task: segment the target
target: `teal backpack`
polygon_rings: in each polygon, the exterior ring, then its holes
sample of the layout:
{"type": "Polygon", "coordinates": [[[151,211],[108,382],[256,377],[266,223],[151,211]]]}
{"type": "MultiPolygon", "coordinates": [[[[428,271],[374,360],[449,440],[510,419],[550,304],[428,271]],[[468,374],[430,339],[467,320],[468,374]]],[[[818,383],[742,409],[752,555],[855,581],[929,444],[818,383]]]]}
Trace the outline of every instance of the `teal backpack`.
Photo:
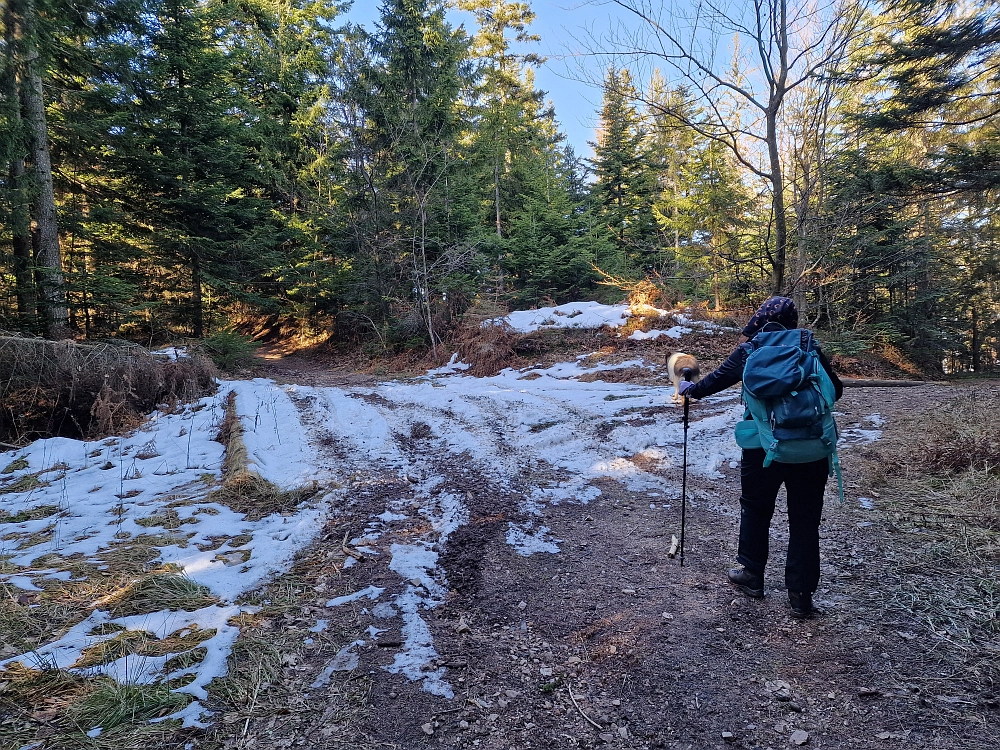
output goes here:
{"type": "Polygon", "coordinates": [[[775,461],[783,463],[805,463],[828,458],[831,476],[837,476],[839,499],[843,503],[843,487],[837,448],[838,433],[832,410],[836,399],[833,382],[820,363],[812,333],[804,329],[759,332],[750,343],[751,350],[743,371],[743,398],[746,409],[745,419],[736,426],[736,442],[743,449],[765,449],[764,467],[775,461]]]}

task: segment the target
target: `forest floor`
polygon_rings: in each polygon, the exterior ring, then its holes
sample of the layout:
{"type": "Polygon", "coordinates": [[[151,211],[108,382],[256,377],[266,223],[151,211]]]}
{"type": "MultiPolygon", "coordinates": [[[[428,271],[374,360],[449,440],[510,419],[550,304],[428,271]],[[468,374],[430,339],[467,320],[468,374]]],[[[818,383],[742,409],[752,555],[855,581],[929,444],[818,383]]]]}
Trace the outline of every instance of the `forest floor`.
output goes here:
{"type": "MultiPolygon", "coordinates": [[[[330,489],[305,520],[318,525],[307,539],[296,535],[298,554],[268,584],[229,598],[245,609],[229,660],[230,674],[210,685],[203,707],[215,711],[208,730],[190,729],[156,739],[162,746],[222,748],[607,748],[911,748],[974,749],[1000,745],[1000,719],[993,680],[998,651],[981,634],[997,631],[997,558],[960,558],[962,523],[901,508],[884,478],[908,460],[905,446],[914,415],[932,412],[955,395],[949,386],[848,389],[837,410],[843,436],[846,504],[828,487],[822,533],[822,580],[815,599],[824,614],[807,622],[790,619],[781,578],[788,523],[778,502],[765,600],[749,601],[726,584],[725,571],[733,564],[738,525],[739,468],[731,428],[742,412],[735,390],[691,406],[685,564],[666,555],[672,535],[680,535],[681,409],[671,403],[658,366],[669,346],[647,346],[644,357],[603,362],[586,348],[563,361],[477,379],[446,368],[428,376],[390,381],[334,368],[313,356],[265,358],[259,374],[269,378],[236,386],[252,463],[270,476],[292,473],[330,489]],[[945,619],[930,612],[939,590],[947,595],[945,619]]],[[[54,747],[51,730],[32,743],[23,729],[16,747],[54,747]]],[[[996,386],[975,386],[995,409],[996,386]]],[[[264,547],[251,544],[243,562],[261,557],[264,547]]],[[[262,519],[268,545],[283,541],[262,519]]],[[[250,564],[244,570],[259,578],[270,568],[250,564]]]]}
{"type": "MultiPolygon", "coordinates": [[[[437,491],[468,498],[468,518],[442,545],[440,560],[449,590],[424,619],[437,654],[428,665],[433,689],[440,667],[455,697],[434,696],[417,678],[391,673],[397,647],[411,637],[406,620],[364,598],[331,611],[303,596],[302,627],[320,613],[329,619],[330,642],[312,644],[286,674],[281,693],[303,697],[289,720],[253,719],[253,746],[526,748],[533,747],[787,748],[807,732],[809,746],[833,748],[917,747],[982,748],[1000,740],[997,707],[989,685],[963,679],[944,659],[933,673],[915,652],[935,649],[938,641],[914,643],[920,624],[886,616],[870,594],[886,594],[884,565],[909,557],[907,535],[896,533],[882,503],[865,490],[852,447],[844,449],[847,503],[841,507],[830,489],[823,527],[823,581],[816,598],[825,615],[807,622],[790,619],[780,575],[788,525],[781,509],[774,520],[767,596],[763,602],[748,601],[725,582],[725,571],[733,562],[738,525],[739,473],[725,454],[708,470],[698,450],[701,424],[723,414],[727,428],[734,417],[731,400],[694,406],[690,439],[700,470],[691,476],[685,566],[665,555],[672,535],[679,534],[679,428],[661,455],[630,455],[620,477],[596,477],[565,497],[525,510],[523,499],[538,487],[557,486],[566,476],[536,452],[511,444],[509,437],[523,416],[495,408],[477,437],[506,467],[454,449],[449,438],[458,427],[440,406],[384,402],[373,393],[369,402],[391,426],[406,463],[441,478],[437,491]],[[364,639],[358,668],[318,688],[309,686],[345,642],[364,639]],[[558,541],[558,552],[542,550],[526,556],[509,543],[509,525],[534,523],[558,541]],[[633,465],[647,475],[646,481],[628,481],[633,465]]],[[[388,522],[368,544],[379,553],[348,569],[306,561],[294,572],[306,590],[356,592],[374,585],[398,597],[416,583],[392,570],[392,547],[427,533],[411,516],[388,522]]],[[[932,407],[950,394],[945,386],[929,385],[911,389],[849,389],[839,406],[843,426],[855,425],[860,443],[875,437],[874,428],[891,432],[898,416],[932,407]]],[[[330,520],[328,540],[337,543],[347,529],[352,536],[380,513],[421,506],[421,486],[355,464],[356,506],[330,520]]],[[[592,448],[607,442],[610,425],[593,414],[566,408],[557,414],[536,414],[540,433],[558,427],[592,448]]],[[[681,411],[658,403],[627,415],[638,427],[651,420],[679,427],[681,411]]],[[[330,444],[332,464],[352,460],[341,444],[330,444]]]]}

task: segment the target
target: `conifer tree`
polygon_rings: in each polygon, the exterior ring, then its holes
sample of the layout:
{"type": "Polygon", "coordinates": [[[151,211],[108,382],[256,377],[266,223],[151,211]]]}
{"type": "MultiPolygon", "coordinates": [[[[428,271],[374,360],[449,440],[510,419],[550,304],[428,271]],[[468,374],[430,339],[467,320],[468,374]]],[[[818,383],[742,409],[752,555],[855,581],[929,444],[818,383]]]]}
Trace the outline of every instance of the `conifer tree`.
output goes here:
{"type": "Polygon", "coordinates": [[[644,241],[653,225],[651,207],[654,185],[644,160],[643,146],[646,135],[642,119],[635,105],[638,95],[627,69],[612,68],[607,71],[604,81],[602,106],[597,141],[591,144],[595,153],[593,164],[596,180],[594,192],[601,209],[601,214],[615,245],[615,257],[602,260],[607,270],[617,275],[628,276],[641,273],[644,241]]]}

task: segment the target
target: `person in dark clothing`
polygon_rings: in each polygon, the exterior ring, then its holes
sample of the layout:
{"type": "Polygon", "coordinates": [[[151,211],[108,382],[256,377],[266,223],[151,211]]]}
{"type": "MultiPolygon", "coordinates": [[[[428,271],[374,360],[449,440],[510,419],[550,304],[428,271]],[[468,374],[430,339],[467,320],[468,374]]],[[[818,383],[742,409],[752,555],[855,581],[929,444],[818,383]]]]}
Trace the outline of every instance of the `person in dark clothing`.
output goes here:
{"type": "MultiPolygon", "coordinates": [[[[811,601],[820,577],[819,532],[825,487],[831,467],[827,459],[799,464],[773,462],[764,468],[765,453],[763,449],[745,449],[742,454],[741,471],[741,517],[737,560],[742,567],[730,569],[727,577],[738,589],[751,598],[764,598],[764,574],[769,552],[769,528],[781,484],[786,488],[789,525],[789,542],[785,568],[785,582],[793,616],[799,618],[810,617],[815,611],[811,601]]],[[[785,297],[772,297],[752,317],[742,332],[747,341],[739,345],[721,366],[697,383],[682,382],[681,395],[698,399],[715,394],[741,381],[746,361],[752,350],[750,342],[761,331],[798,328],[798,314],[793,300],[785,297]]],[[[843,395],[843,385],[824,354],[817,348],[819,361],[833,383],[837,400],[843,395]]]]}

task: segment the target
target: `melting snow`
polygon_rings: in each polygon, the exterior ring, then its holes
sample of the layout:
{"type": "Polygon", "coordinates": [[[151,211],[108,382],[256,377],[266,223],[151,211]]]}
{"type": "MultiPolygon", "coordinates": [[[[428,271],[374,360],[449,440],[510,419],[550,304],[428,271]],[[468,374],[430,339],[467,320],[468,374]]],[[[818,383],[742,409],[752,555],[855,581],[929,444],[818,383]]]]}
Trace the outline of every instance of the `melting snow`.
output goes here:
{"type": "Polygon", "coordinates": [[[675,326],[667,330],[634,331],[628,338],[632,340],[654,340],[662,336],[677,339],[686,334],[691,333],[693,329],[683,326],[675,326]]]}
{"type": "MultiPolygon", "coordinates": [[[[302,506],[291,515],[275,513],[253,522],[207,495],[220,477],[223,446],[214,440],[222,417],[225,394],[235,389],[251,464],[280,487],[291,489],[309,478],[323,478],[311,448],[303,442],[298,416],[285,390],[268,381],[221,383],[218,393],[176,413],[155,412],[134,435],[91,443],[64,438],[40,439],[22,450],[0,454],[0,464],[23,458],[28,464],[3,479],[10,484],[35,474],[38,481],[33,490],[0,495],[0,507],[12,515],[32,509],[53,508],[49,516],[5,525],[4,553],[18,572],[0,579],[20,588],[34,587],[32,576],[70,580],[70,572],[36,568],[34,561],[46,555],[77,556],[99,570],[107,569],[104,557],[153,534],[158,546],[158,563],[175,565],[196,582],[208,587],[224,604],[189,612],[161,612],[115,619],[99,608],[56,640],[2,663],[49,664],[71,669],[84,650],[116,636],[117,628],[94,629],[101,625],[145,631],[159,639],[189,626],[216,632],[199,645],[208,651],[202,660],[178,672],[163,674],[168,657],[127,656],[97,667],[75,668],[83,674],[102,674],[135,682],[153,682],[193,674],[195,679],[175,691],[206,699],[205,685],[226,672],[226,661],[239,630],[228,621],[252,608],[231,603],[289,565],[297,551],[309,544],[320,530],[327,512],[324,502],[302,506]],[[30,536],[44,534],[42,543],[31,544],[30,536]]],[[[195,701],[176,716],[187,726],[201,726],[201,707],[195,701]]]]}
{"type": "MultiPolygon", "coordinates": [[[[679,496],[682,429],[679,409],[670,403],[671,388],[579,380],[580,375],[625,367],[651,367],[641,360],[592,366],[583,354],[574,361],[476,379],[462,374],[468,367],[455,358],[426,377],[355,388],[281,386],[265,379],[222,383],[219,393],[175,414],[155,413],[136,435],[95,444],[63,439],[37,441],[23,451],[0,454],[0,466],[23,456],[30,465],[0,479],[5,484],[37,472],[42,484],[29,492],[0,494],[0,508],[11,514],[48,505],[57,508],[51,517],[4,524],[4,532],[25,538],[43,532],[51,537],[29,548],[5,541],[13,570],[0,581],[31,591],[42,578],[66,579],[68,572],[31,564],[46,553],[78,554],[101,570],[105,554],[141,534],[160,534],[159,562],[177,564],[191,578],[209,587],[223,603],[193,612],[165,612],[115,619],[99,608],[57,640],[12,660],[72,667],[85,649],[115,636],[109,623],[162,637],[193,627],[215,630],[201,645],[209,652],[202,662],[164,675],[166,658],[130,658],[78,671],[153,682],[192,673],[194,680],[179,690],[197,699],[176,715],[187,726],[205,726],[205,685],[223,673],[238,630],[234,618],[253,609],[236,603],[240,595],[289,566],[294,555],[321,532],[330,503],[353,503],[350,487],[396,481],[399,493],[389,493],[352,545],[396,575],[398,580],[329,599],[327,607],[372,601],[371,615],[382,620],[401,617],[403,646],[384,669],[420,682],[426,691],[449,698],[455,694],[435,648],[425,613],[441,604],[449,586],[438,561],[449,536],[469,520],[473,497],[452,487],[448,472],[463,466],[511,502],[506,541],[519,554],[559,554],[561,541],[540,521],[545,505],[591,502],[602,494],[593,481],[607,477],[665,500],[679,496]],[[233,389],[251,464],[261,475],[286,489],[314,481],[349,485],[325,500],[253,521],[206,496],[221,474],[222,446],[212,440],[221,420],[223,398],[233,389]],[[433,451],[410,450],[403,439],[419,421],[426,441],[433,451]],[[324,462],[315,446],[332,439],[342,460],[324,462]]],[[[736,389],[702,401],[693,408],[687,447],[690,474],[719,479],[721,467],[739,460],[732,427],[743,416],[736,389]]],[[[621,326],[629,308],[590,302],[512,313],[507,320],[519,332],[551,327],[621,326]]],[[[357,668],[364,640],[345,645],[316,678],[313,688],[326,686],[337,670],[357,668]]],[[[692,329],[721,332],[720,327],[671,312],[681,325],[632,338],[676,337],[692,329]]],[[[876,413],[843,432],[846,443],[878,439],[883,419],[876,413]]],[[[319,620],[310,632],[324,632],[328,620],[319,620]]],[[[381,630],[372,626],[366,636],[373,641],[381,630]]]]}

